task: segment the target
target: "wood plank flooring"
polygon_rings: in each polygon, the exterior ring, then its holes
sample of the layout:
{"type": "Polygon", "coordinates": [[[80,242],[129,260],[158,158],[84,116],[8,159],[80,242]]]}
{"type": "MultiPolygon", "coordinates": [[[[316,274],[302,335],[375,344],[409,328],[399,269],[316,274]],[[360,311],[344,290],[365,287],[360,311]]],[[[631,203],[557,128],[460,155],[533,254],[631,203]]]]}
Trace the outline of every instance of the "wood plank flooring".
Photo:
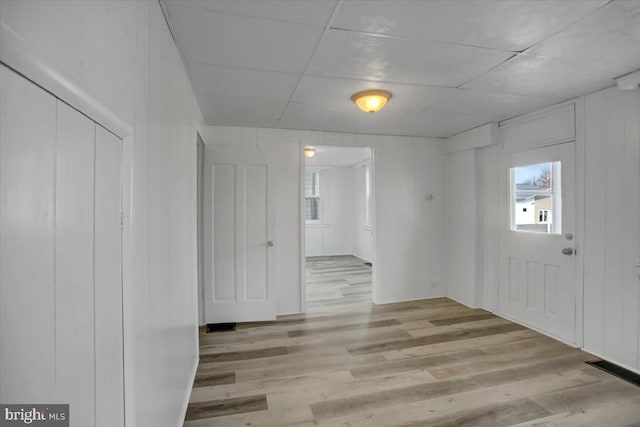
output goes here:
{"type": "Polygon", "coordinates": [[[385,426],[568,426],[640,426],[640,388],[583,363],[597,358],[482,310],[470,309],[445,298],[376,306],[368,303],[329,313],[283,316],[273,322],[240,324],[237,331],[206,334],[202,332],[200,337],[201,359],[185,423],[186,427],[221,426],[385,426]]]}
{"type": "Polygon", "coordinates": [[[372,267],[365,264],[365,261],[354,256],[322,256],[320,257],[307,257],[306,268],[306,305],[307,313],[313,313],[334,312],[369,305],[372,301],[372,267]]]}

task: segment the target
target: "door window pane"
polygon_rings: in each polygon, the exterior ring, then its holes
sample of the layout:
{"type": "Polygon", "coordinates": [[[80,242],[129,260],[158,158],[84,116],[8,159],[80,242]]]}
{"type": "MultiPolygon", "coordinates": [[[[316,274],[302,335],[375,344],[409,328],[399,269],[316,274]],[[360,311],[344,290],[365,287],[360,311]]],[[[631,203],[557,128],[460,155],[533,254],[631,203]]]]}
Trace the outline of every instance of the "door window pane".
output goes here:
{"type": "Polygon", "coordinates": [[[511,229],[517,231],[552,234],[561,234],[561,162],[548,162],[517,167],[510,169],[511,183],[511,229]]]}

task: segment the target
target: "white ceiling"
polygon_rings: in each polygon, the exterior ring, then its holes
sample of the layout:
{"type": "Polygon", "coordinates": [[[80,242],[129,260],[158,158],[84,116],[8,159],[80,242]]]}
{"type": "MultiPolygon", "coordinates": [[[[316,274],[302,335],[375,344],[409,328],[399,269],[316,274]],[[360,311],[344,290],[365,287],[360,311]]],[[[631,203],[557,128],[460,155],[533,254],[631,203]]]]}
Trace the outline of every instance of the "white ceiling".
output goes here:
{"type": "Polygon", "coordinates": [[[614,78],[640,68],[640,0],[455,0],[162,0],[168,22],[183,57],[207,125],[264,127],[377,134],[445,137],[493,121],[503,120],[614,84],[614,78]],[[388,89],[394,95],[384,110],[373,115],[359,111],[349,99],[354,92],[370,88],[388,89]]]}
{"type": "Polygon", "coordinates": [[[313,157],[304,159],[307,166],[335,166],[339,167],[352,166],[365,160],[370,159],[371,156],[369,147],[351,147],[329,146],[315,146],[316,153],[313,157]]]}

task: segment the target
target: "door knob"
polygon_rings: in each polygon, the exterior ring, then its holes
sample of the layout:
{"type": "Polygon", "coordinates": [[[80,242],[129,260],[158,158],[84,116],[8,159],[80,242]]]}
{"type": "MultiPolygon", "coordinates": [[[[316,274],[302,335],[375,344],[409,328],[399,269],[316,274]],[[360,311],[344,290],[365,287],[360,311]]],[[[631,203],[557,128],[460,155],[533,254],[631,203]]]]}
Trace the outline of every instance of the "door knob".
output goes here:
{"type": "Polygon", "coordinates": [[[272,247],[276,245],[275,244],[273,241],[267,241],[267,245],[268,247],[272,247]]]}
{"type": "Polygon", "coordinates": [[[573,255],[574,251],[573,248],[569,247],[562,249],[562,253],[565,255],[573,255]]]}

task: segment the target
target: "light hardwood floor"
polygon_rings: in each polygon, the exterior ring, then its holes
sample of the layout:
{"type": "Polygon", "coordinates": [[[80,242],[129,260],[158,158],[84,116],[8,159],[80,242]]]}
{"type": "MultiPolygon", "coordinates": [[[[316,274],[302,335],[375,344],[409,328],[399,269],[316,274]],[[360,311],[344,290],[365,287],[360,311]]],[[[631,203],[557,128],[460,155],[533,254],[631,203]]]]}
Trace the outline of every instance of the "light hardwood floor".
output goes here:
{"type": "Polygon", "coordinates": [[[347,256],[335,256],[307,257],[306,268],[306,305],[307,313],[316,313],[342,311],[348,309],[369,305],[372,301],[372,267],[366,264],[364,260],[351,255],[347,256]]]}
{"type": "Polygon", "coordinates": [[[201,358],[185,426],[352,426],[501,426],[514,425],[581,426],[640,426],[640,388],[583,363],[597,358],[482,310],[473,310],[445,298],[375,306],[369,302],[329,313],[281,316],[274,322],[240,324],[238,331],[206,334],[200,336],[201,358]]]}

